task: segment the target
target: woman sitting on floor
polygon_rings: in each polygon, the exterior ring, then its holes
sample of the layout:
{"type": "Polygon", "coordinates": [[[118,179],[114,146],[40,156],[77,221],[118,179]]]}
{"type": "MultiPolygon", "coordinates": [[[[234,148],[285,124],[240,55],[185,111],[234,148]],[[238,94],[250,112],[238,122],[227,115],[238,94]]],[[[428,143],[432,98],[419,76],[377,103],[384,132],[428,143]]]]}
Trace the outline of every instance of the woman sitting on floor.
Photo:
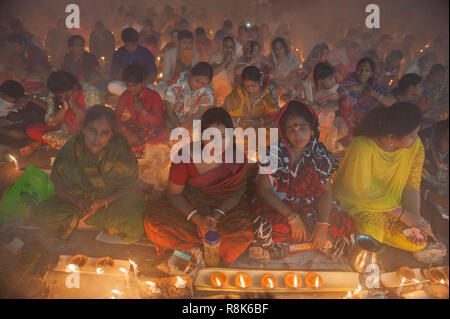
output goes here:
{"type": "Polygon", "coordinates": [[[51,178],[55,185],[55,195],[38,205],[33,211],[32,222],[51,235],[66,240],[76,228],[94,228],[123,236],[124,243],[132,243],[141,239],[145,234],[143,224],[143,220],[146,210],[145,196],[138,178],[138,166],[137,161],[125,137],[115,130],[116,124],[116,116],[112,110],[102,105],[95,105],[87,111],[82,130],[63,146],[56,158],[52,169],[51,178]]]}
{"type": "Polygon", "coordinates": [[[270,153],[278,161],[278,167],[274,172],[266,165],[260,164],[260,172],[257,182],[256,189],[257,197],[252,201],[253,211],[256,215],[253,223],[254,229],[254,242],[249,254],[256,259],[280,259],[290,255],[290,243],[312,242],[312,249],[332,248],[329,252],[334,255],[340,255],[349,252],[350,240],[355,225],[349,215],[342,211],[332,208],[332,196],[331,181],[333,174],[338,169],[338,159],[328,151],[322,143],[318,142],[319,136],[319,124],[317,115],[310,107],[299,101],[291,101],[282,111],[278,124],[279,140],[278,153],[270,153]]]}
{"type": "MultiPolygon", "coordinates": [[[[202,160],[201,163],[193,163],[192,154],[188,160],[177,163],[172,163],[169,176],[169,184],[167,189],[166,198],[161,198],[152,208],[145,218],[145,226],[148,238],[158,245],[158,249],[163,248],[182,250],[188,250],[203,243],[202,239],[209,227],[216,225],[221,241],[219,253],[224,264],[230,264],[244,252],[252,242],[252,235],[251,222],[248,215],[249,207],[243,197],[246,188],[247,162],[239,163],[235,160],[231,163],[224,163],[226,148],[236,146],[231,140],[224,136],[225,128],[233,128],[232,122],[228,113],[223,108],[212,108],[205,112],[201,118],[202,132],[209,128],[217,128],[221,133],[222,142],[220,154],[215,155],[213,163],[209,164],[202,160]]],[[[183,150],[191,148],[195,150],[195,143],[199,143],[203,154],[209,139],[188,144],[183,150]]]]}
{"type": "Polygon", "coordinates": [[[47,100],[47,111],[45,117],[45,123],[38,123],[29,125],[26,130],[29,137],[35,142],[20,149],[21,154],[25,156],[29,155],[37,149],[43,144],[47,144],[51,147],[59,150],[82,126],[86,109],[93,105],[100,103],[99,91],[93,86],[86,82],[80,85],[76,77],[69,73],[64,71],[53,71],[50,75],[47,81],[47,86],[50,91],[47,100]]]}
{"type": "Polygon", "coordinates": [[[334,181],[333,187],[337,198],[340,204],[355,220],[358,233],[367,234],[382,243],[408,251],[419,251],[425,247],[428,235],[433,236],[430,226],[421,215],[420,206],[420,185],[422,177],[422,168],[424,161],[424,147],[418,135],[422,119],[422,113],[417,105],[406,102],[399,102],[388,108],[374,108],[354,131],[355,138],[350,145],[334,181]],[[412,234],[407,237],[403,231],[408,228],[412,228],[412,234]]]}

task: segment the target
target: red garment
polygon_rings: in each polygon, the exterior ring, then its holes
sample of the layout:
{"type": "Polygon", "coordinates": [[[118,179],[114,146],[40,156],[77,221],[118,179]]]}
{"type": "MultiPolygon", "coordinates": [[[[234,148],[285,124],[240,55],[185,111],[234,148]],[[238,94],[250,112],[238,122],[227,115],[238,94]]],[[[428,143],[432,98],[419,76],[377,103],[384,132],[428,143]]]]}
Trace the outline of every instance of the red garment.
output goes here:
{"type": "MultiPolygon", "coordinates": [[[[68,127],[68,134],[72,134],[81,129],[83,123],[78,121],[75,115],[75,114],[71,108],[69,108],[64,117],[66,123],[68,127]]],[[[80,89],[76,92],[76,96],[75,99],[77,104],[84,110],[86,110],[86,106],[84,100],[83,93],[81,89],[80,89]]]]}
{"type": "Polygon", "coordinates": [[[133,106],[135,99],[135,97],[129,89],[125,90],[120,97],[116,111],[116,115],[121,125],[125,124],[120,119],[126,108],[130,112],[131,120],[136,127],[140,129],[144,129],[148,126],[162,126],[164,119],[164,108],[162,100],[160,96],[157,92],[146,87],[144,87],[139,98],[145,108],[140,114],[137,114],[133,106]]]}
{"type": "Polygon", "coordinates": [[[38,141],[44,144],[48,144],[48,140],[47,142],[43,137],[46,133],[57,130],[61,127],[57,126],[57,127],[48,126],[47,124],[43,123],[34,123],[36,124],[31,124],[27,126],[26,131],[27,135],[34,140],[38,141]]]}
{"type": "Polygon", "coordinates": [[[229,196],[238,191],[243,183],[244,177],[244,173],[247,168],[247,162],[243,163],[225,163],[215,168],[200,175],[197,168],[191,159],[191,163],[172,163],[169,174],[169,181],[178,185],[184,185],[188,184],[193,187],[199,190],[206,195],[212,196],[217,199],[229,196]]]}

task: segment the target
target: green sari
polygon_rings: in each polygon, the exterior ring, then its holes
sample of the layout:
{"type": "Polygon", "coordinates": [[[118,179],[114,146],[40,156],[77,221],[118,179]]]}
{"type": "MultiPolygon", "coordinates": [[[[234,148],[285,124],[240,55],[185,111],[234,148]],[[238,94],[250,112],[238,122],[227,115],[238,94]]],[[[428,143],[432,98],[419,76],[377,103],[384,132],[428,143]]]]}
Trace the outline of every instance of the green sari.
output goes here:
{"type": "MultiPolygon", "coordinates": [[[[108,146],[96,154],[92,154],[85,145],[82,133],[78,133],[62,147],[55,160],[52,169],[51,178],[55,185],[55,189],[62,189],[74,196],[78,197],[80,201],[87,200],[101,199],[120,189],[135,185],[139,181],[137,161],[125,137],[120,133],[114,132],[108,146]]],[[[121,234],[125,243],[134,243],[146,235],[143,224],[143,218],[146,212],[146,204],[144,192],[133,192],[104,207],[100,208],[97,212],[85,220],[85,224],[92,225],[96,229],[106,231],[110,234],[121,234]]],[[[50,235],[66,240],[76,228],[82,215],[82,211],[77,207],[54,196],[40,204],[33,210],[32,221],[50,235]]]]}

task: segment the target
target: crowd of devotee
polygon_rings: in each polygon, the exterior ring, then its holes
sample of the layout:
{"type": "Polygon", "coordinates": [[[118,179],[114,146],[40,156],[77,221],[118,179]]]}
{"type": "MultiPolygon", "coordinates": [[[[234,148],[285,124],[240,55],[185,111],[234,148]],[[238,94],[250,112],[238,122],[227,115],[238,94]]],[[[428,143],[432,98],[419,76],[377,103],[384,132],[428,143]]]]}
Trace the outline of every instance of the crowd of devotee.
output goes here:
{"type": "MultiPolygon", "coordinates": [[[[292,255],[291,244],[309,242],[312,248],[333,256],[348,256],[354,246],[354,234],[363,233],[384,244],[410,252],[426,251],[428,243],[438,241],[448,246],[449,181],[448,177],[449,149],[448,33],[420,33],[407,24],[394,33],[359,27],[328,28],[326,22],[304,30],[306,35],[316,29],[315,44],[299,41],[302,30],[269,15],[273,1],[256,1],[253,8],[258,19],[240,19],[241,13],[225,18],[212,8],[164,5],[157,8],[147,4],[119,2],[103,15],[99,14],[81,29],[66,29],[64,15],[58,15],[43,35],[37,35],[20,13],[0,22],[0,144],[16,149],[25,158],[40,150],[58,150],[51,172],[56,194],[34,207],[30,221],[51,236],[67,240],[76,229],[93,228],[120,236],[127,245],[145,239],[155,243],[159,252],[172,249],[187,251],[203,243],[203,237],[208,230],[216,229],[221,239],[220,254],[223,264],[228,265],[245,253],[255,260],[280,259],[292,255]],[[223,136],[221,161],[227,148],[234,147],[235,141],[224,136],[226,128],[278,128],[276,151],[267,146],[279,164],[275,171],[262,162],[195,162],[191,160],[171,164],[164,194],[155,203],[149,203],[139,176],[138,158],[145,157],[146,146],[161,144],[171,147],[170,132],[181,126],[192,133],[194,120],[201,120],[201,133],[209,128],[217,128],[223,136]]],[[[202,149],[210,140],[194,140],[188,147],[202,149]]]]}

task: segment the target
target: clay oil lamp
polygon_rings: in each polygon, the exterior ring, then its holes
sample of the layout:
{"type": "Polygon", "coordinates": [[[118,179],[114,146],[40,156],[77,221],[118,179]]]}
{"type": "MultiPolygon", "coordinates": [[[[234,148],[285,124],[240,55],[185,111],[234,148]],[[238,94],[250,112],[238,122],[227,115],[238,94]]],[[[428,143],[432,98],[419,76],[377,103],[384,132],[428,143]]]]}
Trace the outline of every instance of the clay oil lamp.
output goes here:
{"type": "Polygon", "coordinates": [[[263,288],[268,289],[273,289],[277,288],[278,284],[278,279],[272,275],[270,274],[266,274],[261,277],[261,284],[263,288]]]}
{"type": "Polygon", "coordinates": [[[235,283],[236,286],[243,289],[248,288],[252,283],[252,278],[247,273],[241,272],[237,274],[234,279],[235,283]]]}
{"type": "Polygon", "coordinates": [[[227,281],[227,277],[224,273],[220,272],[215,272],[210,276],[212,286],[219,288],[223,287],[226,283],[227,281]]]}
{"type": "Polygon", "coordinates": [[[323,280],[321,276],[319,274],[315,273],[308,273],[305,277],[305,282],[308,287],[312,289],[320,289],[323,284],[323,280]]]}
{"type": "Polygon", "coordinates": [[[288,273],[284,278],[285,286],[289,288],[297,289],[302,287],[302,280],[298,274],[294,273],[288,273]]]}

